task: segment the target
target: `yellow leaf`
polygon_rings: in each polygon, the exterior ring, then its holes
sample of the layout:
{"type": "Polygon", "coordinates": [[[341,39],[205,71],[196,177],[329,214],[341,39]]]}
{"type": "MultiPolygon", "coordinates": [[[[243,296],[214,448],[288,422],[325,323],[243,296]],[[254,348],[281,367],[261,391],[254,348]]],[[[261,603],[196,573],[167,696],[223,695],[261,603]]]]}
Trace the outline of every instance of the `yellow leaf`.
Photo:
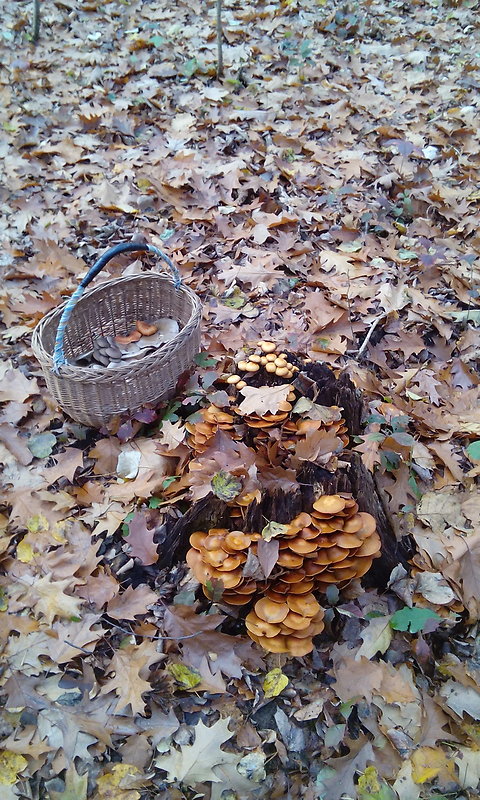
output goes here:
{"type": "Polygon", "coordinates": [[[26,526],[28,530],[32,533],[36,533],[42,531],[48,531],[49,525],[47,518],[42,514],[38,514],[33,516],[27,521],[26,526]]]}
{"type": "Polygon", "coordinates": [[[8,750],[4,750],[0,752],[0,785],[14,785],[17,781],[17,775],[26,768],[28,762],[23,756],[8,750]]]}
{"type": "Polygon", "coordinates": [[[420,747],[411,755],[412,769],[412,777],[416,784],[422,784],[435,778],[440,777],[445,781],[455,781],[455,771],[454,762],[447,758],[446,754],[439,748],[427,747],[420,747]]]}
{"type": "Polygon", "coordinates": [[[26,539],[22,539],[17,546],[16,553],[17,558],[20,562],[25,563],[29,563],[34,557],[34,552],[32,546],[26,539]]]}
{"type": "Polygon", "coordinates": [[[272,698],[277,696],[285,689],[289,682],[288,677],[282,672],[280,668],[275,668],[268,672],[263,681],[263,688],[266,698],[272,698]]]}
{"type": "Polygon", "coordinates": [[[198,686],[201,682],[201,677],[199,673],[192,670],[183,664],[177,663],[172,663],[167,668],[168,670],[174,678],[176,682],[186,689],[192,689],[198,686]]]}
{"type": "Polygon", "coordinates": [[[139,800],[141,795],[134,787],[140,783],[143,778],[142,773],[136,766],[122,763],[114,765],[109,773],[105,774],[98,778],[97,785],[97,791],[94,796],[95,800],[139,800]]]}

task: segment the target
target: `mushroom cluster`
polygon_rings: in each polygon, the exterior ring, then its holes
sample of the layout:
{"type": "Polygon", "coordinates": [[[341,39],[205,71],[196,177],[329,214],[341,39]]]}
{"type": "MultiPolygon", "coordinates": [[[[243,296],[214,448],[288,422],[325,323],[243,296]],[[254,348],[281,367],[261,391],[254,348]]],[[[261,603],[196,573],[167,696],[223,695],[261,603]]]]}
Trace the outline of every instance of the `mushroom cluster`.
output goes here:
{"type": "Polygon", "coordinates": [[[188,440],[188,444],[195,454],[201,454],[208,448],[216,432],[220,429],[229,432],[233,439],[237,438],[234,429],[234,418],[232,414],[223,411],[215,405],[211,405],[206,408],[202,408],[200,412],[201,420],[195,423],[187,422],[185,426],[189,434],[188,440]]]}
{"type": "MultiPolygon", "coordinates": [[[[266,372],[288,380],[292,378],[299,368],[288,361],[287,353],[281,352],[277,352],[277,346],[274,342],[261,340],[257,342],[257,349],[245,359],[243,358],[237,361],[237,368],[239,372],[243,372],[246,378],[248,374],[259,372],[262,368],[266,372]]],[[[226,380],[229,385],[234,385],[236,389],[241,390],[246,384],[246,380],[236,373],[229,376],[226,380]]]]}
{"type": "Polygon", "coordinates": [[[380,555],[381,540],[376,530],[376,520],[371,514],[358,511],[358,505],[350,494],[323,495],[314,504],[310,514],[302,514],[290,523],[289,529],[282,537],[277,564],[304,571],[306,580],[311,579],[315,590],[324,592],[332,582],[342,588],[355,578],[361,577],[370,569],[373,559],[380,555]],[[298,530],[299,518],[305,523],[302,528],[298,530]]]}
{"type": "Polygon", "coordinates": [[[260,533],[247,533],[222,529],[212,529],[207,532],[197,531],[190,536],[191,548],[187,554],[187,561],[207,597],[213,600],[220,590],[222,603],[241,606],[255,600],[254,608],[248,613],[245,622],[250,637],[268,651],[288,653],[293,656],[305,655],[313,649],[313,637],[323,630],[323,611],[312,592],[325,592],[330,584],[335,584],[342,588],[355,578],[363,576],[371,566],[373,559],[380,555],[380,542],[374,517],[358,510],[358,505],[352,496],[346,493],[321,496],[314,504],[310,513],[301,512],[274,537],[278,545],[278,556],[269,577],[251,577],[251,569],[244,575],[244,568],[249,554],[257,556],[260,533]]]}
{"type": "Polygon", "coordinates": [[[206,532],[196,531],[190,537],[191,549],[187,552],[186,560],[197,580],[202,584],[204,593],[211,600],[215,592],[216,583],[221,581],[222,597],[222,602],[233,605],[243,605],[249,602],[252,596],[257,590],[257,583],[251,579],[244,576],[242,568],[246,561],[250,549],[255,550],[255,543],[262,538],[260,533],[245,533],[241,531],[231,531],[227,529],[214,528],[206,532]]]}
{"type": "MultiPolygon", "coordinates": [[[[278,580],[267,592],[265,596],[256,601],[254,608],[246,617],[245,622],[250,638],[269,652],[286,653],[291,656],[304,656],[313,650],[313,638],[324,629],[324,611],[312,593],[298,593],[294,590],[302,587],[302,579],[287,581],[278,580]]],[[[287,576],[297,578],[297,573],[287,574],[287,576]]]]}

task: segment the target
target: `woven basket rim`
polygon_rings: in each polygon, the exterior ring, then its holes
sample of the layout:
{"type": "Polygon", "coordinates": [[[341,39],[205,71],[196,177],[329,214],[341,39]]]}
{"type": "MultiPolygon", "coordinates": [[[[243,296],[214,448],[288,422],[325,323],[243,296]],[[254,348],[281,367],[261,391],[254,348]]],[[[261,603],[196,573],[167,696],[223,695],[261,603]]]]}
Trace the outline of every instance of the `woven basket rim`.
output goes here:
{"type": "MultiPolygon", "coordinates": [[[[60,366],[60,373],[72,380],[86,380],[88,369],[88,378],[96,381],[111,380],[118,377],[128,369],[137,369],[148,368],[151,363],[158,363],[162,358],[162,351],[167,348],[166,356],[170,359],[174,353],[198,323],[201,316],[201,303],[194,291],[183,283],[176,287],[170,274],[153,271],[130,275],[126,275],[103,282],[89,290],[78,300],[78,309],[101,290],[107,290],[113,286],[149,279],[158,280],[170,284],[171,288],[186,295],[191,303],[191,310],[189,319],[172,339],[159,345],[152,353],[143,356],[138,355],[119,365],[109,367],[95,366],[94,370],[67,363],[60,366]]],[[[61,315],[68,299],[58,306],[51,310],[37,323],[32,335],[32,351],[42,367],[53,368],[53,347],[51,353],[45,348],[43,340],[46,327],[61,315]]]]}

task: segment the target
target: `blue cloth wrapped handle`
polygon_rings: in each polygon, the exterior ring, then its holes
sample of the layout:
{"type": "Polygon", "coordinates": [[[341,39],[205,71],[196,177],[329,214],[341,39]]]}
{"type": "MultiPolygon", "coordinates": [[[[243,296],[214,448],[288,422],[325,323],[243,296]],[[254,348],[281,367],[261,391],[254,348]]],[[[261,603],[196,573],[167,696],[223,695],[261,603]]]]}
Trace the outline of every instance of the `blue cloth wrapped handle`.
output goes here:
{"type": "Polygon", "coordinates": [[[64,353],[64,341],[65,331],[74,308],[88,285],[98,274],[109,261],[119,254],[126,252],[145,251],[155,254],[167,263],[171,271],[175,287],[179,287],[181,283],[181,278],[177,269],[169,257],[153,245],[132,242],[120,244],[112,248],[99,258],[86,275],[68,301],[63,312],[57,329],[53,357],[53,371],[57,375],[60,366],[67,363],[64,353]]]}

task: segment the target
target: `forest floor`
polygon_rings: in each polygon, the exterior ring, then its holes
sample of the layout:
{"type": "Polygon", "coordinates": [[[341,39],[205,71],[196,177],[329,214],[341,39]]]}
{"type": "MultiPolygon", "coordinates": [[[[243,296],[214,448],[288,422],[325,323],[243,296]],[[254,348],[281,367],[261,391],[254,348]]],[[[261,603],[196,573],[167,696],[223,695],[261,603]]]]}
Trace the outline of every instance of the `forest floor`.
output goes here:
{"type": "MultiPolygon", "coordinates": [[[[480,178],[478,2],[450,5],[437,1],[338,3],[291,0],[279,3],[226,2],[223,14],[225,76],[217,80],[214,3],[69,0],[41,3],[40,38],[31,43],[31,4],[4,0],[2,21],[3,59],[0,81],[4,183],[1,196],[3,359],[0,365],[0,462],[3,468],[4,504],[1,522],[0,794],[3,800],[150,800],[263,798],[296,800],[476,798],[480,776],[480,542],[479,302],[478,273],[480,178]],[[191,447],[184,420],[194,429],[202,406],[230,403],[220,376],[232,370],[232,356],[261,339],[272,339],[283,349],[347,372],[367,399],[364,434],[349,442],[374,474],[397,538],[407,537],[415,552],[408,569],[394,569],[388,589],[362,588],[358,581],[324,600],[326,624],[311,653],[299,659],[265,652],[247,637],[241,618],[233,635],[228,607],[209,608],[183,561],[158,572],[162,526],[204,494],[185,467],[191,447]],[[139,431],[136,419],[100,433],[72,421],[56,408],[31,349],[31,331],[46,312],[58,305],[106,248],[135,236],[166,250],[203,303],[202,350],[195,371],[174,402],[139,431]],[[182,473],[182,492],[175,491],[175,475],[182,473]]],[[[266,469],[251,466],[257,491],[295,482],[295,472],[274,462],[266,469]]],[[[97,281],[142,269],[140,261],[122,255],[97,281]]],[[[213,473],[205,470],[203,484],[209,492],[213,473]]]]}

